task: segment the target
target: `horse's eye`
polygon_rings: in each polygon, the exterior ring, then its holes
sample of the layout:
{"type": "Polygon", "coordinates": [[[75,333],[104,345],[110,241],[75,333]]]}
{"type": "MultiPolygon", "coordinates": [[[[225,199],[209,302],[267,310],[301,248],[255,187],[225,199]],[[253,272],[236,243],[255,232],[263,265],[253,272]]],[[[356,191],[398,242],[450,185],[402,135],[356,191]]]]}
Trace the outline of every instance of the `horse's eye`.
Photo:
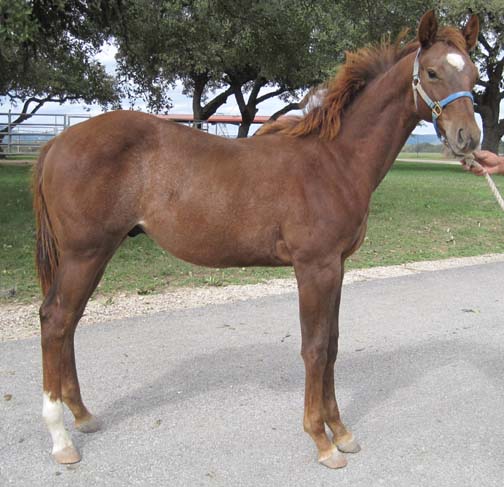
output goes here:
{"type": "Polygon", "coordinates": [[[436,72],[432,69],[428,69],[427,71],[429,79],[433,79],[432,80],[437,78],[437,76],[436,72]]]}

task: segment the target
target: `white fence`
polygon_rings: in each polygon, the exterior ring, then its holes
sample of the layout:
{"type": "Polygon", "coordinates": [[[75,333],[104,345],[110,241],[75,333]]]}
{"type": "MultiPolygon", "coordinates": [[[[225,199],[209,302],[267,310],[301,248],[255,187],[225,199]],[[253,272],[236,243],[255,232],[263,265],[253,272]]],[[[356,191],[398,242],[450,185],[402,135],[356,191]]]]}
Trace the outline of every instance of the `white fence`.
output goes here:
{"type": "Polygon", "coordinates": [[[20,113],[9,112],[7,113],[0,113],[0,154],[14,156],[21,155],[32,155],[37,153],[42,145],[52,138],[60,133],[66,128],[89,118],[89,115],[44,114],[35,114],[20,124],[15,124],[16,119],[23,114],[20,113]]]}

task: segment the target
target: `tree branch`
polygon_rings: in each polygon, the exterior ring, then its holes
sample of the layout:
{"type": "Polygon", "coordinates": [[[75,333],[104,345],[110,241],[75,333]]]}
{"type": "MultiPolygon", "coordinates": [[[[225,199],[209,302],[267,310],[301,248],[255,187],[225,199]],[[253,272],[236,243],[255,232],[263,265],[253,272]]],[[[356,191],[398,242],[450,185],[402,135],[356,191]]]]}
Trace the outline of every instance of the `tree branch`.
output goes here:
{"type": "Polygon", "coordinates": [[[288,91],[288,89],[284,87],[282,87],[277,90],[263,95],[257,99],[257,104],[261,103],[269,99],[279,95],[287,91],[288,91]]]}
{"type": "Polygon", "coordinates": [[[246,104],[241,89],[241,84],[235,81],[231,80],[231,88],[235,96],[240,112],[241,113],[245,112],[246,108],[246,104]]]}
{"type": "Polygon", "coordinates": [[[227,98],[233,93],[233,88],[229,87],[227,90],[221,93],[214,98],[202,108],[202,116],[203,120],[206,120],[218,110],[218,108],[227,102],[227,98]]]}
{"type": "Polygon", "coordinates": [[[254,80],[254,84],[248,99],[247,106],[248,109],[255,108],[258,103],[258,95],[262,87],[265,85],[266,81],[264,78],[256,78],[258,79],[254,80]]]}
{"type": "Polygon", "coordinates": [[[294,102],[287,105],[273,114],[270,118],[270,120],[276,120],[281,116],[293,110],[301,110],[305,108],[308,102],[314,91],[313,87],[312,89],[308,91],[302,99],[298,102],[294,102]]]}
{"type": "Polygon", "coordinates": [[[20,114],[9,126],[5,126],[0,129],[0,133],[3,134],[7,133],[10,127],[11,129],[19,125],[33,116],[45,103],[50,102],[56,102],[62,104],[70,100],[76,100],[81,98],[74,96],[63,96],[55,97],[50,95],[44,98],[31,97],[25,100],[20,114]],[[38,104],[34,108],[29,111],[30,104],[34,102],[38,104]]]}
{"type": "Polygon", "coordinates": [[[290,103],[279,110],[272,115],[271,116],[269,120],[273,120],[272,121],[276,120],[281,116],[293,110],[297,110],[301,109],[300,103],[298,102],[292,102],[294,103],[290,103]]]}
{"type": "Polygon", "coordinates": [[[488,54],[491,55],[494,49],[488,42],[482,33],[480,32],[478,36],[478,39],[479,41],[487,51],[488,54]]]}
{"type": "Polygon", "coordinates": [[[32,97],[25,101],[20,115],[12,122],[8,125],[0,129],[0,133],[6,134],[9,130],[27,120],[41,108],[45,102],[45,99],[39,99],[32,97]],[[37,102],[37,105],[29,113],[28,111],[29,107],[32,102],[37,102]]]}

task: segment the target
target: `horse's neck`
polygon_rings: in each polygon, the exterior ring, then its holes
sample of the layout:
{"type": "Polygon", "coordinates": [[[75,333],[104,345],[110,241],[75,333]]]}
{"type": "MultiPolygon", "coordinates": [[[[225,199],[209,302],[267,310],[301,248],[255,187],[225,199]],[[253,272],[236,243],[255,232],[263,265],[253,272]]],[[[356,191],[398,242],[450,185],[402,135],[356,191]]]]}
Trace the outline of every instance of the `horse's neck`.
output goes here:
{"type": "Polygon", "coordinates": [[[364,90],[345,114],[342,129],[337,140],[342,144],[348,169],[354,173],[354,178],[360,181],[367,181],[372,191],[376,188],[390,168],[407,139],[417,124],[419,120],[415,112],[411,85],[412,75],[413,55],[408,55],[395,65],[387,72],[371,83],[369,87],[364,90]]]}

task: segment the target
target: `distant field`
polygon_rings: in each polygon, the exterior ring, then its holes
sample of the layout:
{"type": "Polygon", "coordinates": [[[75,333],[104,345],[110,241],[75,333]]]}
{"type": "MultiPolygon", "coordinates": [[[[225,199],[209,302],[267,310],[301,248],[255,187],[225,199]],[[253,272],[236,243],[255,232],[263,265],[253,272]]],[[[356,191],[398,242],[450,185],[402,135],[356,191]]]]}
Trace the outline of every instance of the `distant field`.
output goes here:
{"type": "Polygon", "coordinates": [[[23,160],[31,161],[35,161],[37,158],[37,154],[32,154],[34,155],[7,155],[5,160],[0,159],[0,163],[12,161],[25,161],[23,160]]]}
{"type": "MultiPolygon", "coordinates": [[[[441,164],[396,163],[373,196],[367,237],[360,251],[347,261],[347,269],[368,267],[459,256],[469,256],[495,252],[504,252],[504,217],[483,179],[464,172],[460,167],[441,164]]],[[[142,235],[127,240],[111,261],[98,292],[107,295],[118,292],[151,293],[175,286],[220,286],[233,283],[250,283],[278,277],[292,276],[291,268],[274,269],[264,268],[205,269],[179,261],[162,250],[146,237],[142,235]]],[[[33,264],[34,228],[29,187],[30,167],[0,165],[0,283],[0,302],[29,301],[39,297],[33,264]]],[[[504,177],[495,177],[496,183],[504,190],[504,177]]]]}
{"type": "Polygon", "coordinates": [[[398,157],[398,159],[403,159],[401,158],[410,159],[416,159],[423,160],[421,159],[430,160],[446,160],[446,158],[443,154],[435,152],[433,153],[427,153],[405,152],[401,152],[398,157]]]}

